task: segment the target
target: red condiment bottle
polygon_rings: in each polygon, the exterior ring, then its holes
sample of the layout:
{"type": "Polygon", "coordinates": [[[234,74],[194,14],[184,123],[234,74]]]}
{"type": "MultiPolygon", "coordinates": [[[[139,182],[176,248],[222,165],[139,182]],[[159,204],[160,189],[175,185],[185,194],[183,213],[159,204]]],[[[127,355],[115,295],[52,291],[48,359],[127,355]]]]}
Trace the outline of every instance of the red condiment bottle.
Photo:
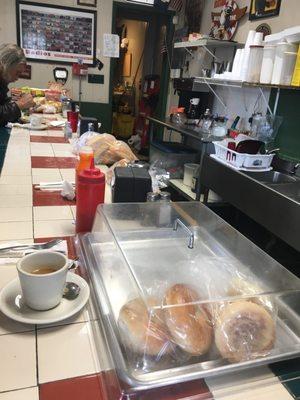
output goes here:
{"type": "Polygon", "coordinates": [[[79,159],[78,163],[76,167],[75,181],[76,193],[77,191],[77,178],[78,174],[84,170],[89,168],[91,164],[91,161],[94,155],[93,149],[89,146],[83,146],[79,152],[79,159]]]}
{"type": "Polygon", "coordinates": [[[78,173],[77,180],[76,209],[76,233],[91,231],[97,206],[102,203],[104,203],[105,189],[105,174],[100,171],[100,169],[94,167],[94,158],[92,158],[90,168],[84,170],[78,173]]]}

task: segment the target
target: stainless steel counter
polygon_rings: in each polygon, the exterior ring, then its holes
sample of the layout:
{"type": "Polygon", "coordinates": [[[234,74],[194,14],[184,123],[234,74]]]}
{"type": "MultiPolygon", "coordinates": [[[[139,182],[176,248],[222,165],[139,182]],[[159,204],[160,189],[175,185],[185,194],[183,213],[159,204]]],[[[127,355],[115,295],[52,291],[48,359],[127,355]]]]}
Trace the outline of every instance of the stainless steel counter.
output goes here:
{"type": "Polygon", "coordinates": [[[277,182],[272,182],[272,174],[265,178],[259,175],[262,173],[250,173],[235,170],[220,163],[207,155],[204,155],[203,166],[201,176],[201,184],[217,193],[225,201],[231,204],[257,222],[298,251],[300,251],[300,179],[295,177],[288,182],[279,182],[285,178],[281,176],[277,182]]]}

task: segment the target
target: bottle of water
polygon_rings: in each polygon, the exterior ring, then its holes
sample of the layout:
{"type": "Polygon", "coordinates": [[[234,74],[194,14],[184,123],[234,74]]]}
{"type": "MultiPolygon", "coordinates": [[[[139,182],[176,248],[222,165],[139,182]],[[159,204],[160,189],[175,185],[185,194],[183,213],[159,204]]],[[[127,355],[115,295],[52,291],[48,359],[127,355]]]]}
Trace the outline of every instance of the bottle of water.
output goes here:
{"type": "Polygon", "coordinates": [[[65,139],[69,140],[70,139],[72,138],[72,130],[71,125],[69,121],[67,121],[65,122],[64,131],[64,135],[65,139]]]}

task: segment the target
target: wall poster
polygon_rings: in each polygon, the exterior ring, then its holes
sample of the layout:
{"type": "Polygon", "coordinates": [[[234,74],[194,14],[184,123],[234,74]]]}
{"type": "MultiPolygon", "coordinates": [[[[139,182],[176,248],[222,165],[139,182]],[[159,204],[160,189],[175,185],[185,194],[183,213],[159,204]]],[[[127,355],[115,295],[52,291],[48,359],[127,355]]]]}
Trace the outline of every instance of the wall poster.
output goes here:
{"type": "Polygon", "coordinates": [[[94,65],[96,46],[96,11],[68,7],[56,6],[47,4],[33,3],[25,1],[17,0],[16,4],[17,20],[17,33],[18,45],[23,48],[27,59],[34,61],[56,62],[65,64],[78,62],[80,58],[84,64],[94,65]]]}
{"type": "Polygon", "coordinates": [[[251,0],[251,3],[249,15],[249,20],[253,20],[262,18],[266,18],[275,16],[279,15],[280,10],[281,0],[251,0]]]}

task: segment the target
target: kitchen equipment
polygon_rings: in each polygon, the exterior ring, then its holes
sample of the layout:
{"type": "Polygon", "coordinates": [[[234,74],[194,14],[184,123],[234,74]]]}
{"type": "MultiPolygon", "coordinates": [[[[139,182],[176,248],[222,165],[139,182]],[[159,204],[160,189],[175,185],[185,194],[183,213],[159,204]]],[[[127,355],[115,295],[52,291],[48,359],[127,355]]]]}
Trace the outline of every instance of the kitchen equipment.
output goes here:
{"type": "Polygon", "coordinates": [[[178,107],[180,108],[175,108],[171,114],[170,117],[171,122],[175,123],[173,124],[183,125],[186,123],[187,119],[187,117],[184,110],[184,107],[178,107]]]}
{"type": "Polygon", "coordinates": [[[103,203],[105,195],[105,174],[101,172],[99,168],[95,168],[94,163],[94,159],[92,158],[90,166],[77,174],[76,211],[76,232],[87,232],[91,230],[94,217],[98,204],[103,203]]]}
{"type": "Polygon", "coordinates": [[[89,129],[90,124],[92,124],[92,128],[91,131],[98,132],[98,122],[97,118],[89,117],[80,117],[80,129],[79,134],[80,136],[84,133],[88,131],[89,129]]]}
{"type": "Polygon", "coordinates": [[[159,201],[160,199],[160,194],[157,192],[148,192],[147,194],[146,201],[148,202],[152,202],[159,201]]]}
{"type": "Polygon", "coordinates": [[[250,48],[248,67],[246,80],[249,82],[255,83],[259,82],[263,57],[263,46],[255,45],[251,45],[250,48]]]}
{"type": "Polygon", "coordinates": [[[197,123],[200,116],[199,104],[200,100],[199,98],[193,98],[191,99],[190,100],[190,104],[189,109],[187,114],[187,118],[188,118],[186,123],[189,124],[196,124],[196,121],[197,123]]]}
{"type": "Polygon", "coordinates": [[[66,282],[66,284],[63,293],[63,297],[69,300],[73,300],[77,298],[79,296],[80,290],[80,286],[74,282],[66,282]]]}
{"type": "Polygon", "coordinates": [[[218,137],[225,137],[227,134],[227,128],[226,126],[227,122],[227,118],[225,117],[219,116],[215,118],[213,123],[212,126],[211,132],[213,136],[218,137]]]}
{"type": "Polygon", "coordinates": [[[143,202],[147,200],[147,195],[152,189],[152,182],[151,177],[147,169],[129,166],[127,167],[116,167],[114,171],[114,182],[112,186],[112,202],[143,202]]]}
{"type": "Polygon", "coordinates": [[[72,104],[71,106],[72,100],[68,98],[63,97],[65,98],[62,98],[62,114],[64,118],[67,118],[67,112],[72,110],[72,104]]]}
{"type": "Polygon", "coordinates": [[[244,141],[240,141],[236,146],[235,151],[239,153],[256,154],[257,154],[264,145],[264,142],[256,140],[242,140],[244,141]]]}
{"type": "Polygon", "coordinates": [[[300,317],[299,312],[300,280],[248,240],[209,209],[198,202],[168,203],[155,202],[139,204],[106,204],[98,207],[92,233],[78,236],[78,251],[90,283],[94,290],[97,316],[102,322],[114,366],[119,377],[124,397],[144,389],[219,375],[299,356],[300,352],[300,317]],[[143,351],[136,351],[138,344],[134,339],[134,334],[125,337],[119,317],[121,309],[135,299],[139,299],[141,306],[153,323],[159,324],[159,314],[168,315],[169,310],[181,308],[184,315],[186,304],[164,302],[166,291],[175,284],[192,285],[201,295],[201,300],[195,300],[188,305],[192,307],[225,307],[229,299],[234,302],[243,302],[255,308],[260,307],[264,315],[269,312],[275,325],[276,341],[263,355],[240,362],[230,363],[223,358],[213,348],[201,356],[190,356],[178,346],[165,348],[159,355],[155,352],[150,355],[146,343],[143,351]],[[170,219],[162,228],[155,225],[161,210],[166,207],[170,212],[170,219]],[[235,295],[229,295],[230,288],[236,289],[235,295]],[[241,290],[246,279],[245,293],[241,290]],[[147,215],[154,216],[146,222],[147,215]],[[175,223],[179,227],[174,231],[175,223]]]}
{"type": "Polygon", "coordinates": [[[263,57],[260,76],[260,83],[266,84],[270,84],[272,79],[273,70],[275,57],[276,49],[276,47],[271,45],[266,45],[263,49],[263,57]]]}
{"type": "Polygon", "coordinates": [[[295,67],[297,57],[297,53],[295,52],[285,52],[284,55],[284,63],[282,68],[282,72],[280,82],[281,85],[285,85],[290,86],[292,79],[295,67]]]}
{"type": "Polygon", "coordinates": [[[269,154],[265,155],[259,154],[252,154],[242,153],[232,150],[228,148],[228,142],[225,140],[220,142],[214,142],[215,150],[215,156],[222,161],[226,163],[227,162],[235,167],[240,168],[250,168],[259,170],[260,169],[265,169],[270,167],[274,154],[269,154]]]}
{"type": "Polygon", "coordinates": [[[184,174],[183,183],[188,186],[191,187],[192,187],[192,180],[196,170],[199,166],[199,164],[198,164],[186,163],[188,164],[184,164],[184,174]]]}
{"type": "Polygon", "coordinates": [[[274,84],[279,85],[283,76],[282,77],[285,61],[285,53],[288,52],[297,52],[298,48],[298,46],[284,42],[282,42],[277,44],[273,71],[271,83],[274,84]]]}
{"type": "Polygon", "coordinates": [[[197,161],[198,153],[195,149],[183,144],[175,142],[169,142],[153,141],[150,146],[150,162],[152,163],[159,160],[161,166],[168,172],[170,173],[170,179],[183,178],[183,167],[185,163],[193,163],[197,161]]]}

